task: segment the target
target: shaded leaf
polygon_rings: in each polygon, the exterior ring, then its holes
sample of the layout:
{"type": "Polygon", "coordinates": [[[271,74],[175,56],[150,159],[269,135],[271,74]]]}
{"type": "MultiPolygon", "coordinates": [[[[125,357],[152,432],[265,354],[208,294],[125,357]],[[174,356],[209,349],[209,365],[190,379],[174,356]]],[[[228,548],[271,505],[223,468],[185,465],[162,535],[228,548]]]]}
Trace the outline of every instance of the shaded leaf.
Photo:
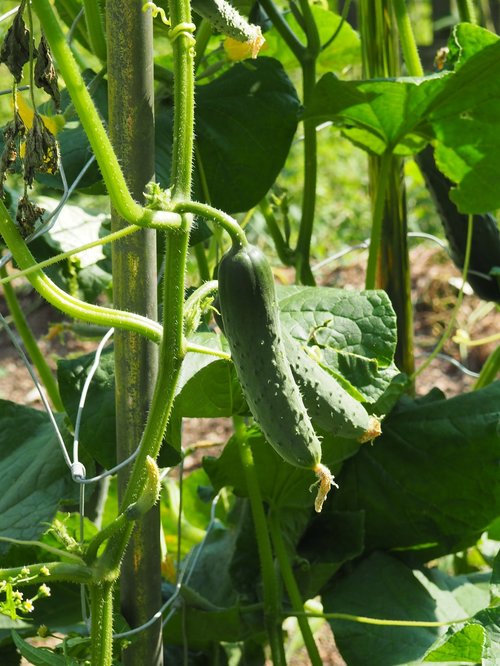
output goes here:
{"type": "Polygon", "coordinates": [[[406,398],[383,424],[383,434],[370,446],[363,446],[357,455],[344,464],[339,479],[340,490],[333,496],[330,504],[331,510],[365,510],[366,544],[368,549],[387,548],[411,549],[413,557],[424,561],[437,556],[458,551],[474,544],[491,521],[500,511],[500,478],[498,472],[500,453],[499,420],[500,414],[500,381],[484,389],[450,399],[416,401],[406,398]]]}
{"type": "MultiPolygon", "coordinates": [[[[231,361],[224,360],[211,355],[189,352],[184,359],[176,391],[174,410],[181,417],[226,417],[246,411],[246,404],[231,361]]],[[[188,339],[193,343],[217,350],[228,352],[228,348],[224,338],[213,333],[196,333],[188,339]]]]}
{"type": "MultiPolygon", "coordinates": [[[[0,485],[3,491],[0,497],[0,535],[21,540],[36,540],[46,529],[56,512],[61,500],[77,501],[79,494],[78,486],[71,481],[71,476],[59,449],[59,445],[52,426],[46,413],[19,405],[5,400],[0,400],[0,485]]],[[[59,427],[64,432],[64,415],[56,415],[59,427]]],[[[6,550],[8,546],[0,543],[0,551],[6,550]]]]}
{"type": "MultiPolygon", "coordinates": [[[[358,616],[391,620],[440,621],[462,620],[477,611],[483,604],[487,604],[487,592],[479,590],[465,576],[450,577],[435,569],[414,571],[393,557],[382,553],[375,553],[362,561],[343,577],[334,581],[322,595],[325,612],[346,613],[358,616]]],[[[349,666],[404,666],[420,664],[429,647],[434,644],[437,637],[444,632],[443,628],[429,627],[381,626],[350,621],[331,619],[330,623],[341,653],[349,666]]]]}
{"type": "MultiPolygon", "coordinates": [[[[115,390],[114,385],[114,356],[112,348],[107,347],[101,355],[100,362],[92,381],[88,392],[80,428],[80,444],[99,464],[108,469],[116,464],[115,390]]],[[[57,372],[61,396],[64,406],[71,421],[75,424],[81,393],[89,371],[94,361],[95,352],[75,358],[59,360],[57,372]]]]}
{"type": "MultiPolygon", "coordinates": [[[[287,509],[313,509],[314,495],[309,488],[316,481],[315,474],[311,471],[295,467],[285,462],[266,441],[257,427],[253,427],[248,430],[248,440],[251,446],[263,500],[269,504],[275,511],[287,509]]],[[[220,457],[216,459],[208,457],[204,458],[203,465],[216,491],[224,487],[232,487],[236,495],[245,497],[249,496],[236,438],[232,437],[226,445],[220,457]]]]}
{"type": "Polygon", "coordinates": [[[297,550],[299,556],[307,559],[309,566],[306,570],[302,572],[299,581],[304,599],[310,599],[316,596],[329,579],[339,570],[341,566],[362,554],[364,546],[364,516],[363,511],[357,512],[334,512],[327,515],[315,515],[299,542],[297,550]]]}
{"type": "MultiPolygon", "coordinates": [[[[197,163],[198,183],[195,187],[195,198],[206,200],[206,193],[200,185],[199,174],[202,169],[211,204],[229,213],[247,210],[258,203],[274,183],[286,159],[298,122],[299,102],[295,89],[277,60],[263,57],[251,62],[236,64],[214,81],[196,88],[196,140],[198,156],[197,163]]],[[[166,145],[165,136],[171,136],[171,107],[162,106],[158,112],[157,130],[158,145],[157,158],[157,176],[162,186],[168,186],[170,178],[171,148],[166,145]]]]}

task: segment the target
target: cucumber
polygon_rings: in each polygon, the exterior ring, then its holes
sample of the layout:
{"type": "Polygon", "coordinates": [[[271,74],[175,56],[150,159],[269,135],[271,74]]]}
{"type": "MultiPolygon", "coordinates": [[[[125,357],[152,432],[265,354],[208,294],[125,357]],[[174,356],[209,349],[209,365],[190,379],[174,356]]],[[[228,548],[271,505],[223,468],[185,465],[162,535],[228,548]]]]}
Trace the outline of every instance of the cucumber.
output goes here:
{"type": "MultiPolygon", "coordinates": [[[[457,268],[463,269],[465,254],[468,224],[468,216],[459,212],[449,196],[450,189],[455,185],[440,172],[435,163],[433,147],[429,146],[414,157],[422,173],[428,189],[434,202],[448,241],[450,250],[450,255],[457,268]]],[[[500,288],[496,278],[489,273],[496,267],[500,267],[500,232],[495,218],[490,214],[474,215],[470,263],[467,279],[473,290],[481,299],[500,303],[500,288]]]]}
{"type": "Polygon", "coordinates": [[[254,59],[265,41],[260,27],[251,23],[244,17],[240,14],[238,10],[225,0],[192,0],[192,9],[200,16],[209,21],[213,28],[238,41],[249,44],[251,48],[251,54],[254,59]]]}
{"type": "Polygon", "coordinates": [[[380,422],[374,417],[370,416],[362,404],[348,393],[336,380],[333,376],[324,370],[320,366],[291,335],[284,331],[284,341],[287,355],[295,380],[301,391],[302,399],[313,422],[328,432],[342,437],[356,439],[361,442],[371,441],[381,433],[380,422]]]}
{"type": "Polygon", "coordinates": [[[277,300],[272,272],[266,258],[259,249],[251,245],[239,246],[234,244],[221,260],[218,273],[220,304],[225,334],[228,340],[235,368],[251,412],[269,442],[284,460],[295,466],[316,470],[321,460],[321,445],[313,427],[287,359],[278,312],[277,300]]]}

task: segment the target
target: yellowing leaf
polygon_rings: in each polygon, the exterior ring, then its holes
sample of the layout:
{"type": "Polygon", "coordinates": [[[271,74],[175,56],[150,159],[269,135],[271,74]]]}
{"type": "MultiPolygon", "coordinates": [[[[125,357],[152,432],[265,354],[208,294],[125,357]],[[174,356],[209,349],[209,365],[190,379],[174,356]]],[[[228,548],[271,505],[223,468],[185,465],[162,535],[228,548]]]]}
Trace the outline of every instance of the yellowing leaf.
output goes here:
{"type": "MultiPolygon", "coordinates": [[[[27,128],[31,128],[33,124],[34,112],[30,105],[26,101],[22,95],[18,95],[17,100],[18,110],[21,117],[27,128]]],[[[48,116],[40,114],[46,128],[54,135],[55,135],[63,128],[65,123],[63,115],[48,116]]]]}

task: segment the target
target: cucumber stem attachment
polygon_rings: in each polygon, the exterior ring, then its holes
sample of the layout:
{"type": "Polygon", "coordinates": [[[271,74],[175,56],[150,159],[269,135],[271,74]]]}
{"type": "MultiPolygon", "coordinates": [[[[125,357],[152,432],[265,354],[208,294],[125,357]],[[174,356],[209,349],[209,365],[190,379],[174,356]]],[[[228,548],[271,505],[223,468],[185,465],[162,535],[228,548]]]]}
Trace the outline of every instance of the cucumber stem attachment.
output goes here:
{"type": "Polygon", "coordinates": [[[175,201],[173,208],[173,212],[178,213],[191,213],[212,221],[224,229],[229,234],[234,245],[241,247],[245,247],[248,243],[245,233],[235,218],[222,211],[207,204],[191,201],[175,201]]]}
{"type": "Polygon", "coordinates": [[[317,494],[315,500],[315,511],[319,514],[322,510],[323,506],[328,494],[332,487],[340,488],[336,482],[335,483],[334,477],[330,471],[325,465],[318,463],[313,470],[317,476],[318,480],[311,486],[310,490],[317,486],[318,486],[317,494]]]}

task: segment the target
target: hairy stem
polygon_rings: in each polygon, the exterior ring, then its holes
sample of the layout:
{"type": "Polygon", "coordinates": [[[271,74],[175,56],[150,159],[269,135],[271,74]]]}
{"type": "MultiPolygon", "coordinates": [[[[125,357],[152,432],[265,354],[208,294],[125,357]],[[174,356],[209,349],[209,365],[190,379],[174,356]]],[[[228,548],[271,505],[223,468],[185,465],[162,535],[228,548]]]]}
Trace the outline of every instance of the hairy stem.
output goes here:
{"type": "Polygon", "coordinates": [[[163,211],[155,212],[144,208],[134,201],[129,191],[117,158],[98,112],[82,78],[79,67],[74,58],[51,4],[50,0],[33,0],[33,4],[73,103],[92,148],[113,204],[121,216],[131,223],[141,226],[153,226],[156,220],[158,224],[177,227],[180,223],[179,217],[163,211]]]}
{"type": "Polygon", "coordinates": [[[274,548],[279,565],[281,574],[293,609],[297,616],[299,626],[310,661],[312,666],[321,666],[322,662],[307,617],[300,615],[304,610],[304,606],[297,583],[295,579],[289,557],[282,534],[278,512],[271,510],[268,516],[269,527],[274,548]]]}
{"type": "Polygon", "coordinates": [[[377,178],[377,188],[374,199],[372,218],[372,227],[365,285],[366,289],[375,289],[376,285],[376,280],[378,257],[382,235],[382,229],[387,188],[391,163],[391,152],[385,152],[380,161],[380,167],[377,178]]]}
{"type": "Polygon", "coordinates": [[[407,8],[406,0],[393,0],[394,12],[397,24],[403,56],[409,76],[422,77],[424,73],[417,47],[413,30],[407,8]]]}
{"type": "MultiPolygon", "coordinates": [[[[29,276],[29,281],[41,296],[55,307],[69,316],[89,323],[134,331],[157,343],[161,341],[162,329],[161,325],[143,316],[87,303],[66,293],[56,285],[37,267],[29,276]]],[[[23,240],[2,201],[0,199],[0,233],[3,237],[17,264],[23,269],[36,267],[36,261],[23,240]]]]}
{"type": "Polygon", "coordinates": [[[234,421],[236,437],[249,495],[258,548],[262,576],[264,600],[264,615],[271,651],[274,666],[286,665],[280,619],[280,605],[279,592],[274,570],[271,544],[257,474],[254,463],[252,451],[246,437],[245,425],[241,418],[235,417],[234,421]]]}
{"type": "MultiPolygon", "coordinates": [[[[303,189],[302,210],[299,234],[295,256],[297,275],[297,281],[309,285],[315,285],[315,280],[310,265],[310,251],[316,204],[317,170],[317,133],[314,121],[305,120],[303,124],[304,130],[304,144],[303,189]]],[[[303,104],[307,107],[315,86],[316,76],[315,57],[302,63],[303,83],[303,104]]]]}
{"type": "Polygon", "coordinates": [[[107,55],[107,48],[103,22],[103,17],[100,5],[99,0],[83,0],[83,4],[88,35],[91,47],[94,54],[105,64],[107,55]]]}
{"type": "Polygon", "coordinates": [[[113,660],[112,651],[113,602],[113,582],[105,582],[100,584],[94,584],[90,586],[92,629],[91,656],[91,666],[111,666],[113,660]]]}

